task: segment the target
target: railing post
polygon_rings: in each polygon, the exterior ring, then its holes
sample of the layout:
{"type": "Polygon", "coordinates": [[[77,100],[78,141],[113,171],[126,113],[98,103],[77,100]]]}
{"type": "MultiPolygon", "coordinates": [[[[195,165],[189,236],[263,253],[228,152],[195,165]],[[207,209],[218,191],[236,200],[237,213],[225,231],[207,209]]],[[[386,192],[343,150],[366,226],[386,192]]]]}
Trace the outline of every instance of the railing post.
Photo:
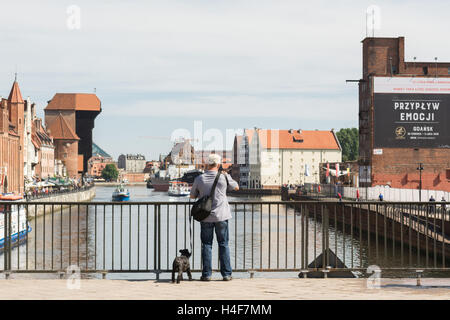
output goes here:
{"type": "MultiPolygon", "coordinates": [[[[11,221],[12,209],[12,205],[7,205],[6,208],[5,212],[4,243],[4,247],[5,271],[11,271],[11,221]]],[[[9,276],[9,272],[5,273],[6,277],[7,279],[9,276]]]]}
{"type": "Polygon", "coordinates": [[[329,249],[328,251],[329,245],[329,210],[327,206],[325,204],[325,207],[323,211],[324,216],[324,226],[325,224],[324,233],[324,244],[325,260],[325,264],[322,266],[327,266],[330,264],[329,259],[329,249]]]}
{"type": "MultiPolygon", "coordinates": [[[[320,206],[322,221],[322,265],[324,268],[327,264],[326,253],[326,220],[325,215],[324,204],[320,205],[320,206]]],[[[318,205],[318,203],[314,204],[317,205],[318,205]]]]}
{"type": "Polygon", "coordinates": [[[161,253],[160,232],[161,232],[160,225],[160,206],[159,204],[155,204],[154,209],[154,224],[155,222],[154,231],[154,262],[156,274],[156,280],[160,280],[161,264],[161,253]]]}
{"type": "Polygon", "coordinates": [[[8,227],[7,223],[8,219],[7,220],[8,211],[8,207],[9,206],[5,205],[5,209],[3,214],[4,218],[3,225],[3,237],[4,241],[3,246],[3,250],[4,268],[5,273],[8,269],[7,256],[7,251],[8,237],[7,233],[8,227]]]}

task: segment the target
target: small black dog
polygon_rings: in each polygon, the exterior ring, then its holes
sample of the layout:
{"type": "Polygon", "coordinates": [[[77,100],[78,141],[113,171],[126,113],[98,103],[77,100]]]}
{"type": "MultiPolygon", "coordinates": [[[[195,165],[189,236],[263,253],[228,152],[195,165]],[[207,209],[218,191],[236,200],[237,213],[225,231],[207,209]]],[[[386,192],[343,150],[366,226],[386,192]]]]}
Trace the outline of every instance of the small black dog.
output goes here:
{"type": "Polygon", "coordinates": [[[175,272],[178,272],[177,283],[181,283],[180,282],[183,278],[182,273],[186,272],[188,276],[190,281],[192,281],[192,277],[190,267],[189,256],[190,258],[191,254],[188,249],[183,249],[178,251],[181,253],[181,256],[175,258],[173,262],[172,277],[172,282],[175,282],[175,272]]]}

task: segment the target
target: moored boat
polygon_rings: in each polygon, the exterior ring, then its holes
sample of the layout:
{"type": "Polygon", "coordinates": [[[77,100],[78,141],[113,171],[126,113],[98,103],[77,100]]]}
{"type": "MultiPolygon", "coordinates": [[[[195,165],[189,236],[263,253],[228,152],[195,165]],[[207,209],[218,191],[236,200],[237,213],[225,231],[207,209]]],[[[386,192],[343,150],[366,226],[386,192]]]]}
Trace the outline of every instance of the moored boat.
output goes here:
{"type": "Polygon", "coordinates": [[[169,184],[170,180],[169,178],[165,178],[153,177],[155,178],[151,178],[151,183],[155,191],[163,192],[167,192],[169,189],[169,184]]]}
{"type": "Polygon", "coordinates": [[[0,250],[3,250],[5,243],[5,214],[8,225],[10,222],[10,228],[11,232],[9,237],[11,246],[17,245],[26,239],[27,234],[31,232],[32,229],[27,220],[26,214],[24,206],[20,204],[23,196],[19,196],[12,194],[1,194],[0,197],[0,250]],[[10,202],[7,204],[1,202],[4,201],[10,202]],[[9,203],[14,202],[14,205],[9,203]]]}

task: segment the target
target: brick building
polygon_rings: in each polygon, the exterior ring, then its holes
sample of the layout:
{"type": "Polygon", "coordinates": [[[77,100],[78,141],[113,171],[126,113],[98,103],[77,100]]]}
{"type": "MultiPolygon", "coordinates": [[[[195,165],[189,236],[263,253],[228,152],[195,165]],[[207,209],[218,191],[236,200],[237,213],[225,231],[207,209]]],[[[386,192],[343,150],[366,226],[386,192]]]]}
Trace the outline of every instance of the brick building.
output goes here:
{"type": "Polygon", "coordinates": [[[41,119],[36,118],[33,123],[32,130],[32,142],[35,147],[36,152],[35,156],[37,157],[37,163],[34,168],[34,175],[40,179],[44,179],[55,176],[55,148],[53,143],[53,139],[51,138],[46,130],[43,126],[41,119]]]}
{"type": "Polygon", "coordinates": [[[37,177],[40,178],[46,178],[50,176],[54,176],[54,149],[53,142],[47,131],[42,125],[42,120],[36,117],[36,105],[28,98],[24,100],[17,80],[15,80],[11,89],[8,99],[1,99],[0,110],[0,192],[6,192],[23,193],[25,188],[25,181],[30,182],[37,177]]]}
{"type": "Polygon", "coordinates": [[[114,161],[112,157],[97,145],[93,142],[92,151],[92,156],[88,161],[88,168],[87,172],[89,176],[97,178],[100,178],[103,170],[106,166],[108,164],[113,164],[117,169],[117,165],[114,161]]]}
{"type": "Polygon", "coordinates": [[[87,164],[92,155],[92,131],[94,127],[94,120],[101,111],[101,103],[98,97],[94,94],[68,93],[57,93],[48,103],[45,109],[45,119],[46,125],[50,133],[54,140],[55,148],[55,158],[61,161],[65,166],[69,177],[75,177],[86,172],[88,167],[87,164]]]}
{"type": "Polygon", "coordinates": [[[0,107],[0,193],[13,192],[23,192],[24,184],[23,176],[20,175],[20,171],[23,175],[23,166],[19,159],[20,137],[17,132],[15,126],[11,123],[9,115],[9,99],[5,99],[1,98],[0,107]]]}
{"type": "Polygon", "coordinates": [[[95,178],[100,178],[102,174],[103,169],[105,168],[107,164],[112,164],[117,167],[117,165],[113,160],[112,158],[106,158],[102,156],[97,155],[90,158],[88,162],[88,175],[95,178]]]}
{"type": "Polygon", "coordinates": [[[403,36],[396,38],[366,38],[362,41],[363,49],[363,73],[359,83],[359,170],[360,186],[387,185],[398,188],[418,188],[450,191],[450,131],[447,124],[450,119],[450,63],[430,62],[405,61],[405,45],[403,36]],[[419,174],[419,163],[423,168],[421,181],[419,174]]]}

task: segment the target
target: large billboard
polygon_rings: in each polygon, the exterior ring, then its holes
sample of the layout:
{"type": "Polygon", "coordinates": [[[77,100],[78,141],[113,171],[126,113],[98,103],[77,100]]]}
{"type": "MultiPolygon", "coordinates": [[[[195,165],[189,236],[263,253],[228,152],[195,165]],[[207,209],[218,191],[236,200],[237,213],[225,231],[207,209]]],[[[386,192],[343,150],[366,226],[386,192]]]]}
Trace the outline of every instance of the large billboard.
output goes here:
{"type": "Polygon", "coordinates": [[[450,78],[426,78],[404,77],[374,77],[374,148],[450,148],[450,78]]]}

